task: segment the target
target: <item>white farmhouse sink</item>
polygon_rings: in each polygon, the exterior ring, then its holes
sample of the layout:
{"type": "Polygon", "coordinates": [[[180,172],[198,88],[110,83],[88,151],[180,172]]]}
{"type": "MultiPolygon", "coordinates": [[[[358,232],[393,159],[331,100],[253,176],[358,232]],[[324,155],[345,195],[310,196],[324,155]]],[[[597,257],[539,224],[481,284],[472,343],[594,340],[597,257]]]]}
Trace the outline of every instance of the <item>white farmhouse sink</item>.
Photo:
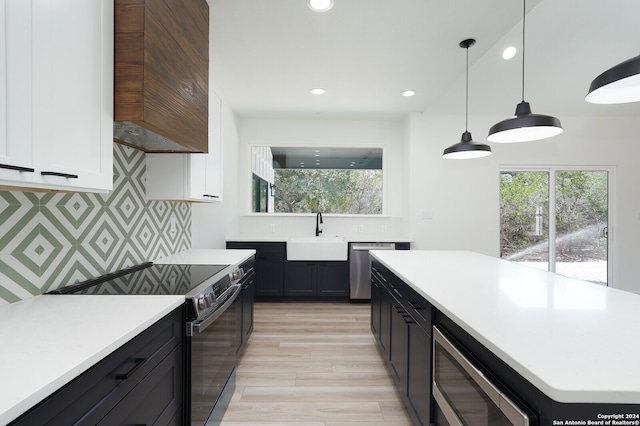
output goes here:
{"type": "Polygon", "coordinates": [[[348,242],[342,237],[293,237],[286,241],[287,256],[287,260],[294,261],[346,261],[348,254],[348,242]]]}

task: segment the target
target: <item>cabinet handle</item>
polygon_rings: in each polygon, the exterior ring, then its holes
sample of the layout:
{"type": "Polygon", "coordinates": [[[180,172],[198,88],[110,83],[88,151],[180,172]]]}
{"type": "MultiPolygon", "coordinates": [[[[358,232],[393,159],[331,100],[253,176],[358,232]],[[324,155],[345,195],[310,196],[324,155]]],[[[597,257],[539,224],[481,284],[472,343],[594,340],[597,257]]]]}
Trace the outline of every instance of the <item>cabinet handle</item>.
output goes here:
{"type": "Polygon", "coordinates": [[[203,197],[212,198],[218,198],[220,197],[216,195],[204,194],[203,193],[203,197]]]}
{"type": "Polygon", "coordinates": [[[424,307],[418,303],[411,301],[409,301],[409,305],[415,310],[420,310],[424,309],[424,307]]]}
{"type": "Polygon", "coordinates": [[[18,166],[5,164],[0,164],[0,168],[5,169],[13,170],[21,172],[35,172],[35,169],[31,168],[18,166]]]}
{"type": "Polygon", "coordinates": [[[396,313],[401,314],[406,313],[406,309],[405,311],[402,307],[393,306],[396,313]]]}
{"type": "Polygon", "coordinates": [[[145,358],[137,358],[134,360],[135,364],[134,367],[126,373],[122,374],[116,374],[115,379],[118,380],[126,380],[138,370],[146,363],[147,359],[145,358]]]}
{"type": "Polygon", "coordinates": [[[51,171],[43,171],[42,170],[41,175],[46,176],[55,176],[67,178],[76,179],[80,176],[77,175],[51,171]]]}

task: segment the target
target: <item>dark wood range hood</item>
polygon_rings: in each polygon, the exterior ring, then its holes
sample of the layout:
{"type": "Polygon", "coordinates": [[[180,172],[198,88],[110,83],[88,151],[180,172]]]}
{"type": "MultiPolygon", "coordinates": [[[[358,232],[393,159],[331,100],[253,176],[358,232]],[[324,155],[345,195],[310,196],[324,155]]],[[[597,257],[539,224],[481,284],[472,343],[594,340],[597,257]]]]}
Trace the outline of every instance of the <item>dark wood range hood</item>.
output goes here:
{"type": "Polygon", "coordinates": [[[114,141],[135,147],[147,152],[208,152],[209,7],[206,0],[184,0],[176,1],[154,0],[115,0],[114,45],[114,141]]]}

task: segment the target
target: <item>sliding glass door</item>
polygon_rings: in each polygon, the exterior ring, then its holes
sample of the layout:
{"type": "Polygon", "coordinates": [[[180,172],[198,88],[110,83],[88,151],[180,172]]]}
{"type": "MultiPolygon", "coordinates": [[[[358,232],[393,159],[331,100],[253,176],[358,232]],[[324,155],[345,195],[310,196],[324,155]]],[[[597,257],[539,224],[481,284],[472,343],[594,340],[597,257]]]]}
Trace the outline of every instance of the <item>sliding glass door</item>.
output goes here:
{"type": "Polygon", "coordinates": [[[558,167],[542,169],[505,169],[500,172],[500,257],[542,269],[604,285],[609,283],[608,267],[610,259],[609,246],[610,183],[612,170],[606,168],[580,169],[558,167]]]}

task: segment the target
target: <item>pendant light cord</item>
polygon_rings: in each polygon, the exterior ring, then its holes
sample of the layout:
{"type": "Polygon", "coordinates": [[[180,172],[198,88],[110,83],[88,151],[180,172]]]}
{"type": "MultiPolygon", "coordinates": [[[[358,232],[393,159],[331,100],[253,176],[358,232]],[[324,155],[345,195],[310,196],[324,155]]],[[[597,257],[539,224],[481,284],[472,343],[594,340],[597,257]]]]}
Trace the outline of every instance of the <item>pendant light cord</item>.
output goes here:
{"type": "Polygon", "coordinates": [[[522,34],[522,100],[524,103],[525,97],[525,31],[526,9],[526,0],[523,0],[523,11],[522,34]]]}
{"type": "Polygon", "coordinates": [[[465,102],[466,106],[465,113],[465,131],[468,131],[468,109],[469,87],[469,46],[467,46],[466,49],[466,95],[465,102]]]}

